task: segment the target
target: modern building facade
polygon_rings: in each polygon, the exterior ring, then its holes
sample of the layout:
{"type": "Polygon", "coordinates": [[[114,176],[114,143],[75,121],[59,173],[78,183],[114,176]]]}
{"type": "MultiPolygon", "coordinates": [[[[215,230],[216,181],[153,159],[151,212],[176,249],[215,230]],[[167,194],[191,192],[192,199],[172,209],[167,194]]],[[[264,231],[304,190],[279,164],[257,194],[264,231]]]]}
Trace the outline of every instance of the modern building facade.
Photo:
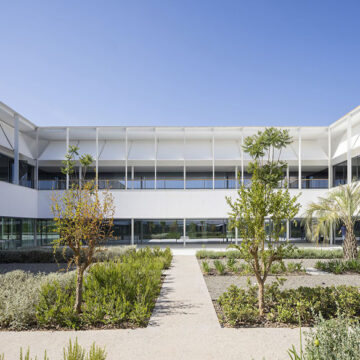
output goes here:
{"type": "MultiPolygon", "coordinates": [[[[0,249],[47,245],[58,235],[54,232],[50,204],[50,198],[53,191],[60,191],[69,187],[71,181],[61,173],[62,162],[69,145],[77,145],[82,153],[90,154],[96,159],[87,177],[96,178],[100,189],[109,185],[115,201],[114,243],[125,244],[143,244],[226,243],[238,241],[237,233],[228,229],[227,220],[229,210],[224,196],[234,197],[239,184],[249,184],[250,178],[247,169],[250,159],[242,150],[243,138],[265,128],[248,126],[236,127],[104,127],[38,127],[6,105],[0,102],[0,249]]],[[[360,179],[360,106],[328,126],[287,127],[294,141],[282,154],[282,159],[288,163],[288,169],[284,177],[293,195],[301,192],[300,200],[302,207],[298,218],[286,223],[284,237],[294,241],[307,241],[301,223],[301,215],[307,204],[336,186],[360,179]]],[[[334,230],[332,242],[340,235],[334,230]]]]}

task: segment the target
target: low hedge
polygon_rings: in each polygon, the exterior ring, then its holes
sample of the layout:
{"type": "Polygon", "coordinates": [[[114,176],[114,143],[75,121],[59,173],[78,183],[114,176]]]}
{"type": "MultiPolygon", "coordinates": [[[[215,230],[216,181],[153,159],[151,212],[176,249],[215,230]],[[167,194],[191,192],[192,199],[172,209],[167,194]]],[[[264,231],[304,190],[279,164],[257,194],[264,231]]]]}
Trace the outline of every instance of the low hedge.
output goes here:
{"type": "MultiPolygon", "coordinates": [[[[63,263],[68,261],[72,257],[73,253],[69,248],[64,251],[61,247],[54,252],[53,247],[47,247],[39,248],[29,248],[10,250],[0,250],[0,263],[63,263]]],[[[133,246],[115,246],[111,247],[105,247],[102,251],[95,254],[95,261],[100,261],[109,260],[114,258],[125,253],[130,250],[136,248],[133,246]]]]}
{"type": "Polygon", "coordinates": [[[336,274],[351,273],[360,273],[360,260],[356,259],[354,260],[343,261],[339,260],[334,260],[327,262],[323,262],[319,261],[315,264],[315,268],[319,270],[327,272],[336,274]]]}
{"type": "Polygon", "coordinates": [[[313,325],[315,319],[320,313],[324,319],[334,318],[339,314],[351,318],[360,317],[360,292],[358,288],[353,286],[323,287],[320,286],[312,288],[308,287],[300,287],[296,289],[292,289],[280,290],[279,283],[276,282],[271,285],[267,285],[265,289],[265,294],[266,312],[264,317],[260,317],[258,311],[257,292],[258,288],[249,284],[246,289],[230,286],[228,290],[218,298],[218,303],[221,309],[221,318],[224,324],[235,327],[257,324],[288,324],[293,325],[301,323],[303,325],[308,326],[313,325]]]}
{"type": "MultiPolygon", "coordinates": [[[[287,253],[284,257],[286,259],[339,259],[343,258],[343,253],[342,249],[334,250],[310,249],[302,249],[294,248],[287,253]]],[[[215,251],[203,249],[197,251],[196,256],[200,259],[218,259],[225,258],[232,259],[241,259],[241,253],[237,250],[219,251],[215,251]]]]}
{"type": "Polygon", "coordinates": [[[161,287],[162,270],[170,266],[172,258],[170,249],[165,250],[144,248],[140,250],[131,250],[114,260],[93,264],[84,278],[82,314],[78,316],[74,313],[75,289],[75,281],[76,275],[74,271],[63,274],[35,275],[17,270],[0,276],[0,328],[18,330],[37,328],[70,328],[75,329],[91,327],[129,327],[146,325],[161,287]]]}

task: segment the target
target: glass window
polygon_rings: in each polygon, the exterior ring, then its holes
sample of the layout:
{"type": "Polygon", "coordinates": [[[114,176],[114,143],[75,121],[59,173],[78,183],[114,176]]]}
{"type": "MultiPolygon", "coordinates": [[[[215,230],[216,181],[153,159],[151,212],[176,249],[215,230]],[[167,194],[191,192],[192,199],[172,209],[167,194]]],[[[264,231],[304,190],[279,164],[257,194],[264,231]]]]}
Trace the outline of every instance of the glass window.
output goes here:
{"type": "Polygon", "coordinates": [[[297,218],[290,221],[290,239],[297,240],[302,240],[302,241],[306,240],[306,234],[304,225],[302,225],[302,220],[301,218],[297,218]]]}
{"type": "Polygon", "coordinates": [[[236,187],[235,172],[236,171],[232,172],[215,172],[215,189],[233,189],[236,187]]]}
{"type": "Polygon", "coordinates": [[[183,189],[184,187],[184,174],[181,172],[157,172],[157,189],[183,189]]]}
{"type": "Polygon", "coordinates": [[[109,244],[130,244],[131,242],[131,220],[114,219],[113,232],[113,238],[108,240],[106,243],[109,244]]]}
{"type": "Polygon", "coordinates": [[[342,162],[334,166],[333,167],[333,175],[334,177],[333,182],[333,186],[337,186],[342,185],[347,183],[347,161],[342,162]]]}
{"type": "Polygon", "coordinates": [[[12,182],[12,169],[13,159],[12,159],[9,157],[2,154],[0,154],[0,181],[11,182],[12,182]]]}
{"type": "Polygon", "coordinates": [[[213,187],[213,176],[212,172],[186,172],[186,189],[212,189],[213,187]]]}

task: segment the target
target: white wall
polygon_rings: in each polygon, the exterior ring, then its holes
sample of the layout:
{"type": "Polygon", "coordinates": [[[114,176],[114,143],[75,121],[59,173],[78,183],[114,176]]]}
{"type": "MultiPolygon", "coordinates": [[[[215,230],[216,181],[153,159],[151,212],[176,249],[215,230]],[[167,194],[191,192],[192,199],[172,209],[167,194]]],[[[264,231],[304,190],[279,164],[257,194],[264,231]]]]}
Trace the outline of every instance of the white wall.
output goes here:
{"type": "Polygon", "coordinates": [[[38,191],[33,189],[28,188],[1,181],[0,182],[0,216],[17,217],[25,217],[33,218],[37,217],[38,213],[38,191]]]}
{"type": "MultiPolygon", "coordinates": [[[[114,197],[115,211],[115,218],[162,219],[203,218],[227,218],[229,209],[224,196],[236,197],[236,190],[224,190],[218,189],[216,190],[116,190],[112,191],[114,197]]],[[[39,191],[38,206],[38,218],[47,218],[51,217],[50,206],[50,201],[51,191],[39,191]]],[[[302,205],[299,215],[300,217],[309,202],[315,201],[318,196],[324,195],[327,191],[326,189],[308,189],[300,191],[301,195],[299,201],[302,205]]],[[[298,194],[300,190],[290,189],[292,195],[298,194]]]]}

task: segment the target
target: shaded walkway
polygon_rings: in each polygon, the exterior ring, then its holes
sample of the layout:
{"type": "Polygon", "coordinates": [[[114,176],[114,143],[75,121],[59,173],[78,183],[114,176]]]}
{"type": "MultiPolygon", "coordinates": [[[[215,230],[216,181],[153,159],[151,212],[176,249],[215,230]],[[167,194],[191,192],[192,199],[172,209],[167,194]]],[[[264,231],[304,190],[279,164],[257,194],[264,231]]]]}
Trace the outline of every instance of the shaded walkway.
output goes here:
{"type": "Polygon", "coordinates": [[[264,356],[267,360],[288,359],[286,351],[293,343],[298,344],[300,332],[296,329],[229,329],[220,327],[213,306],[197,261],[194,256],[175,256],[172,267],[168,272],[148,327],[144,329],[128,330],[105,330],[49,332],[42,331],[34,332],[0,332],[0,353],[5,352],[5,359],[10,360],[18,358],[20,345],[24,348],[30,347],[32,355],[43,355],[43,349],[47,349],[50,360],[62,360],[62,347],[67,344],[69,338],[77,337],[81,345],[89,347],[94,340],[99,346],[105,346],[108,354],[108,360],[135,359],[157,360],[180,359],[198,360],[207,359],[262,360],[264,356]]]}

